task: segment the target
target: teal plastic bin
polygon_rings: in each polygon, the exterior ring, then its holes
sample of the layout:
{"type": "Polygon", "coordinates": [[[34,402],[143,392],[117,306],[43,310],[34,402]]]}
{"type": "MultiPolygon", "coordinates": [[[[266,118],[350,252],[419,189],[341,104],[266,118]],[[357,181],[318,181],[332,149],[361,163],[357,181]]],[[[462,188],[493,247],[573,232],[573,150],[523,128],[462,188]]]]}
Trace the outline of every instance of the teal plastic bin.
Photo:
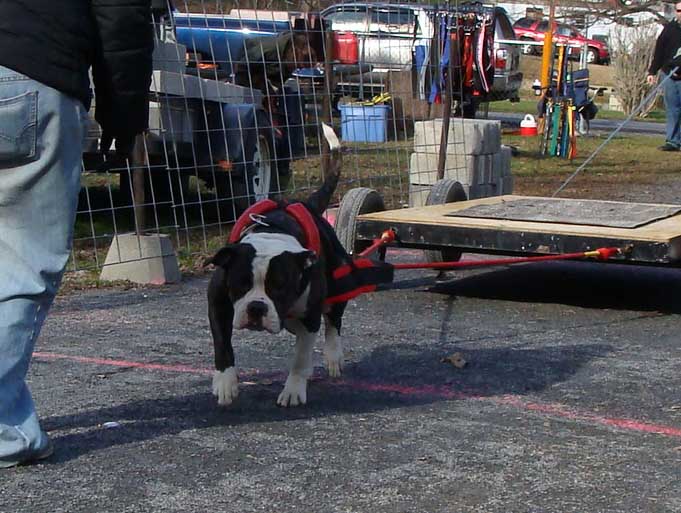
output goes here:
{"type": "Polygon", "coordinates": [[[341,136],[344,141],[355,142],[385,142],[387,139],[387,122],[390,106],[386,105],[377,105],[369,106],[357,104],[346,104],[339,106],[341,114],[341,136]]]}

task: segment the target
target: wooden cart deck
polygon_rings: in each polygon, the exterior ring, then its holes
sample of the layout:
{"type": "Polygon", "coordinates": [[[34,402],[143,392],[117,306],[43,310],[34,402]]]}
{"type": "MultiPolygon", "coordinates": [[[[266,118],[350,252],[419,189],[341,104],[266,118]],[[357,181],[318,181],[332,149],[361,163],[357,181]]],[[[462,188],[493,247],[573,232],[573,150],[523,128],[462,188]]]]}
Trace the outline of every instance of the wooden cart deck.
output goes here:
{"type": "Polygon", "coordinates": [[[507,195],[424,207],[385,211],[360,215],[357,219],[357,240],[371,240],[378,237],[385,229],[395,228],[401,246],[429,249],[456,248],[468,252],[517,255],[522,254],[555,254],[585,251],[603,247],[627,248],[629,252],[617,258],[623,261],[654,264],[678,264],[681,260],[681,205],[660,205],[549,198],[541,198],[507,195]],[[535,202],[555,207],[553,211],[565,210],[575,212],[575,206],[583,215],[582,224],[575,224],[575,218],[565,218],[550,222],[536,221],[536,215],[521,219],[506,219],[483,217],[463,217],[472,207],[491,206],[502,212],[518,201],[530,203],[535,202]],[[658,206],[663,211],[677,213],[657,220],[645,221],[634,227],[623,227],[589,224],[590,211],[600,209],[601,214],[611,210],[613,223],[619,222],[618,211],[633,213],[637,210],[646,211],[658,206]]]}

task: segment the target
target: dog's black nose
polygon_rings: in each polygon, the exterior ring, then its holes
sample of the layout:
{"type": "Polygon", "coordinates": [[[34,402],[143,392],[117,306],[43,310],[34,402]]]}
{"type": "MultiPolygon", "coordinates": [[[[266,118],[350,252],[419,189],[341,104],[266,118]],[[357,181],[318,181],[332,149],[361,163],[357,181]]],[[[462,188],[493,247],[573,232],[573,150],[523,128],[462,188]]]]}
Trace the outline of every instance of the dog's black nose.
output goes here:
{"type": "Polygon", "coordinates": [[[267,314],[268,310],[267,304],[261,301],[253,301],[248,304],[247,309],[247,313],[250,318],[259,319],[263,317],[267,314]]]}

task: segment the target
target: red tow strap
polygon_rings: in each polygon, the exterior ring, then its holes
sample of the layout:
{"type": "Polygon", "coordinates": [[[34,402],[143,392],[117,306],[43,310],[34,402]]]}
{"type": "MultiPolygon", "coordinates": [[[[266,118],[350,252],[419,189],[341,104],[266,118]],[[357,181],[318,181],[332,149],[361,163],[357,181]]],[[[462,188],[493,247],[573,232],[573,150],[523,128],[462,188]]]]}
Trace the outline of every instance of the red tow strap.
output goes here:
{"type": "Polygon", "coordinates": [[[564,260],[586,258],[596,258],[600,260],[606,260],[621,253],[620,248],[600,248],[592,251],[580,252],[565,254],[540,256],[482,260],[478,261],[454,261],[450,262],[418,263],[392,264],[395,269],[447,269],[471,267],[496,266],[513,264],[527,262],[536,262],[558,260],[564,260]]]}
{"type": "MultiPolygon", "coordinates": [[[[600,260],[607,260],[623,252],[618,248],[611,247],[609,248],[600,248],[595,250],[565,254],[525,257],[520,257],[474,261],[458,261],[427,263],[414,263],[392,264],[395,269],[446,269],[506,265],[528,262],[536,262],[556,260],[562,260],[586,258],[596,258],[600,260]]],[[[396,233],[392,230],[387,230],[382,233],[380,238],[374,240],[370,246],[359,254],[359,257],[365,257],[380,248],[392,242],[396,239],[396,233]]]]}

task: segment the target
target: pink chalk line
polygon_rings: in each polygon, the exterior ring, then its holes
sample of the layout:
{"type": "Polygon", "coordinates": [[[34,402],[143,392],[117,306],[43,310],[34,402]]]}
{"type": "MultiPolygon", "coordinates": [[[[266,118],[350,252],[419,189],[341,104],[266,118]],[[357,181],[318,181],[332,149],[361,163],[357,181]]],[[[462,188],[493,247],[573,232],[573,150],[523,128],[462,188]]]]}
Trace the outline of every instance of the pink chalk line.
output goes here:
{"type": "MultiPolygon", "coordinates": [[[[509,406],[529,412],[628,431],[655,434],[681,439],[681,428],[639,421],[634,419],[606,417],[588,412],[580,411],[558,403],[543,403],[527,400],[514,395],[489,396],[478,393],[453,390],[450,386],[427,385],[409,386],[395,384],[367,382],[347,379],[328,381],[319,373],[312,378],[315,382],[362,391],[397,394],[411,397],[438,398],[458,400],[476,400],[485,401],[504,406],[509,406]]],[[[33,357],[43,360],[64,360],[80,363],[105,366],[200,375],[211,375],[214,370],[184,365],[174,365],[147,363],[134,361],[88,357],[44,352],[34,352],[33,357]]],[[[261,371],[257,369],[241,369],[240,374],[241,381],[251,381],[259,378],[274,381],[284,381],[285,374],[278,371],[261,371]]]]}

